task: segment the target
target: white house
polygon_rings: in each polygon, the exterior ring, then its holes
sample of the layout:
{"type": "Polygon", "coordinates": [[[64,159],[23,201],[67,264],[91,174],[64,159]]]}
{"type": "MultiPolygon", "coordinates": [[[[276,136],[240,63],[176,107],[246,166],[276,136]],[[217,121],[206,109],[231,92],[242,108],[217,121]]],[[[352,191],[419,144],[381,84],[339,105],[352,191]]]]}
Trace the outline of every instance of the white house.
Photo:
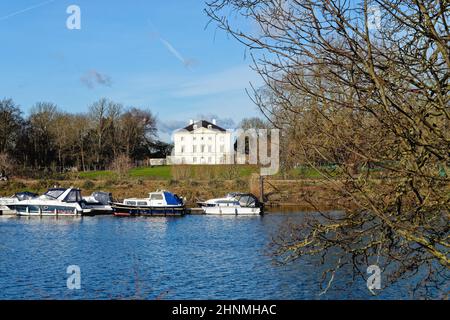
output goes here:
{"type": "Polygon", "coordinates": [[[173,135],[174,148],[171,156],[167,158],[167,164],[231,164],[233,160],[233,150],[232,132],[218,126],[215,119],[211,122],[204,120],[197,121],[191,120],[188,126],[175,131],[173,135]]]}

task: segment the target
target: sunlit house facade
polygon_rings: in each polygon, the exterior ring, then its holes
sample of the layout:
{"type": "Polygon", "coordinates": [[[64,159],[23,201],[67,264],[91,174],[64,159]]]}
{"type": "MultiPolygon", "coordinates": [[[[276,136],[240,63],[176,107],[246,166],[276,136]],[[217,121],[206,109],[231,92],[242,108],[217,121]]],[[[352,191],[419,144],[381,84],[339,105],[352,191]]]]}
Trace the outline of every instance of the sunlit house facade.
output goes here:
{"type": "Polygon", "coordinates": [[[176,130],[173,135],[174,148],[171,156],[167,160],[167,164],[189,164],[193,165],[200,164],[231,164],[233,159],[233,148],[232,133],[221,127],[216,124],[216,120],[209,121],[203,120],[196,121],[190,120],[189,125],[183,128],[176,130]]]}

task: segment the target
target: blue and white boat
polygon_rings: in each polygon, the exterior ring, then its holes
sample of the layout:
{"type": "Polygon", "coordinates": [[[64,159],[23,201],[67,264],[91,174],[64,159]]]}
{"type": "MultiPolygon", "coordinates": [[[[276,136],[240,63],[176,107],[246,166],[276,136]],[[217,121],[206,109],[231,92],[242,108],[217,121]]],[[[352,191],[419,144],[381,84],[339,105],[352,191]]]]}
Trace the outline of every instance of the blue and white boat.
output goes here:
{"type": "Polygon", "coordinates": [[[10,201],[4,201],[4,205],[10,212],[14,212],[20,216],[70,216],[91,215],[112,213],[112,209],[108,202],[112,200],[111,193],[97,192],[89,197],[83,198],[81,194],[81,190],[76,188],[51,188],[44,194],[40,196],[27,192],[16,194],[10,201]]]}
{"type": "Polygon", "coordinates": [[[15,211],[17,215],[22,216],[79,216],[85,214],[90,214],[92,211],[92,207],[87,206],[82,199],[81,192],[79,189],[73,188],[50,188],[45,194],[35,197],[15,198],[17,199],[5,205],[12,211],[15,211]]]}
{"type": "Polygon", "coordinates": [[[115,216],[182,216],[186,213],[184,199],[166,190],[160,190],[162,191],[150,192],[148,198],[130,198],[124,199],[122,203],[112,203],[112,208],[115,216]]]}
{"type": "Polygon", "coordinates": [[[5,214],[9,215],[16,214],[16,210],[12,210],[6,205],[16,203],[17,201],[21,201],[31,199],[38,197],[38,194],[33,193],[25,191],[26,192],[21,192],[17,193],[10,197],[6,197],[0,198],[0,215],[5,214]]]}

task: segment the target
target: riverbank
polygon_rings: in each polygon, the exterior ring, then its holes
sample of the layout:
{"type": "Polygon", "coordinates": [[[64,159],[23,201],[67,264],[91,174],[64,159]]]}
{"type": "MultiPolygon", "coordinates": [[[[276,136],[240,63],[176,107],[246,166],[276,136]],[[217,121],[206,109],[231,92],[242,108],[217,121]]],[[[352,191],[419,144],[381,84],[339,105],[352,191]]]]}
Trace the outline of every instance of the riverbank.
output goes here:
{"type": "MultiPolygon", "coordinates": [[[[97,179],[93,180],[82,178],[59,180],[48,180],[14,179],[10,181],[0,183],[0,196],[10,196],[16,192],[27,191],[41,194],[49,188],[56,186],[67,187],[76,187],[81,189],[84,196],[88,195],[95,191],[104,191],[111,192],[114,198],[118,200],[129,197],[146,197],[149,192],[161,189],[169,190],[185,198],[188,206],[195,206],[195,202],[217,197],[221,197],[231,191],[242,192],[250,192],[260,197],[260,183],[258,175],[254,174],[249,176],[232,179],[214,179],[210,180],[198,179],[182,179],[178,180],[168,179],[142,179],[130,177],[120,178],[97,179]]],[[[296,179],[286,180],[268,177],[264,181],[264,195],[267,207],[294,207],[303,211],[316,210],[331,210],[340,208],[339,202],[333,196],[326,186],[326,182],[318,179],[296,179]]]]}

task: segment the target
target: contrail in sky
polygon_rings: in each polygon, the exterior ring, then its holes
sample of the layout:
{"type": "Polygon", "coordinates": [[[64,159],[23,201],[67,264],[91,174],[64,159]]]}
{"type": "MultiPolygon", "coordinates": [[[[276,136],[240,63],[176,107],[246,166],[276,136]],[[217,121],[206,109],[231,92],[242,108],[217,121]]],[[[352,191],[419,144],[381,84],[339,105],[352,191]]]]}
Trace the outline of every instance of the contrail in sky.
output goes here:
{"type": "Polygon", "coordinates": [[[160,39],[159,39],[172,54],[179,60],[184,64],[188,63],[187,62],[181,54],[166,40],[160,37],[160,39]]]}
{"type": "Polygon", "coordinates": [[[194,61],[192,59],[188,59],[184,58],[182,54],[177,50],[175,48],[170,42],[160,36],[155,30],[156,30],[150,20],[148,20],[148,22],[150,26],[153,30],[153,34],[157,36],[157,37],[161,42],[173,56],[179,60],[183,65],[189,69],[191,69],[190,68],[194,61]]]}
{"type": "Polygon", "coordinates": [[[4,16],[0,17],[0,21],[2,21],[12,17],[29,11],[43,6],[54,2],[57,0],[47,0],[49,1],[42,2],[38,4],[31,6],[15,12],[9,14],[4,16]]]}

